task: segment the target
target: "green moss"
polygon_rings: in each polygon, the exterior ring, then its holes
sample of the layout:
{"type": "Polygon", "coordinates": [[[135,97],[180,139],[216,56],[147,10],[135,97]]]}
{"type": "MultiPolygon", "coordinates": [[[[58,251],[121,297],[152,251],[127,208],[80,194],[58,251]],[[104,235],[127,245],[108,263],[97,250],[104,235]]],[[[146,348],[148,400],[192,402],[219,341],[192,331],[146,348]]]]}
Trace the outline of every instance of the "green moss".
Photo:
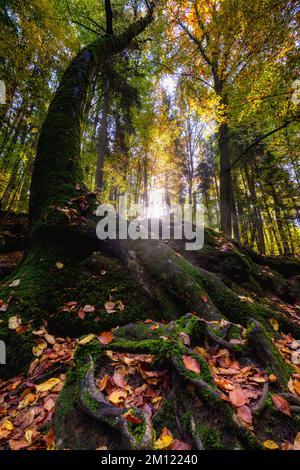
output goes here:
{"type": "Polygon", "coordinates": [[[175,416],[174,402],[170,400],[165,400],[161,408],[158,413],[154,416],[153,423],[156,429],[158,429],[158,435],[164,426],[171,430],[172,428],[173,432],[177,427],[177,425],[175,416]]]}
{"type": "Polygon", "coordinates": [[[213,427],[208,425],[200,425],[196,427],[196,432],[199,436],[206,450],[220,450],[225,449],[225,446],[223,440],[222,434],[217,430],[213,427]]]}

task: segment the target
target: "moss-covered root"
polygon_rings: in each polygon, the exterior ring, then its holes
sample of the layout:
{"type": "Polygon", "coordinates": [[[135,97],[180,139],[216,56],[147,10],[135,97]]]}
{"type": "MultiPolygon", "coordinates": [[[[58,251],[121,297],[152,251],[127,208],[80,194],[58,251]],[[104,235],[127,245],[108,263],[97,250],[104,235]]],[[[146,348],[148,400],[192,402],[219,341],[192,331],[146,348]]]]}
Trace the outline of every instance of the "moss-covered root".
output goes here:
{"type": "MultiPolygon", "coordinates": [[[[184,326],[186,331],[194,330],[198,324],[203,325],[196,317],[188,316],[172,324],[168,331],[171,336],[163,342],[159,336],[155,337],[157,330],[151,330],[150,338],[147,330],[143,335],[139,325],[138,330],[128,328],[136,339],[128,339],[123,337],[124,330],[113,342],[106,346],[94,341],[80,348],[76,356],[81,358],[81,362],[86,364],[89,353],[98,359],[106,349],[138,353],[148,353],[156,355],[157,360],[174,371],[173,378],[177,385],[173,384],[174,390],[183,390],[184,395],[189,403],[193,402],[192,395],[190,398],[190,388],[205,404],[208,413],[213,416],[217,416],[221,423],[219,431],[236,435],[236,440],[249,449],[261,448],[260,442],[248,428],[238,419],[230,405],[222,400],[221,393],[215,385],[208,364],[199,354],[185,346],[178,335],[184,326]],[[199,372],[194,372],[185,368],[184,359],[187,355],[199,364],[199,372]]],[[[116,408],[112,411],[112,406],[106,402],[96,389],[94,382],[93,368],[90,366],[86,367],[84,375],[80,374],[81,407],[88,415],[109,426],[120,431],[125,447],[133,449],[152,449],[153,433],[150,418],[140,410],[132,410],[133,414],[143,422],[137,426],[130,425],[124,418],[124,410],[116,408]]],[[[197,433],[190,432],[190,435],[196,446],[197,433]]],[[[178,403],[182,402],[180,396],[176,397],[178,403]]],[[[182,411],[179,415],[179,420],[183,419],[182,411]]],[[[77,362],[77,368],[81,365],[77,362]]]]}
{"type": "Polygon", "coordinates": [[[88,355],[87,371],[82,380],[80,388],[80,404],[83,411],[93,418],[111,427],[120,431],[124,447],[131,450],[144,450],[152,448],[153,436],[152,422],[148,414],[141,410],[135,409],[130,412],[131,421],[128,421],[124,416],[128,409],[118,408],[112,405],[106,400],[101,392],[97,388],[95,384],[94,373],[94,363],[91,355],[88,355]],[[131,422],[136,418],[136,423],[131,422]]]}
{"type": "Polygon", "coordinates": [[[272,371],[276,375],[278,384],[285,389],[291,373],[290,369],[273,343],[271,337],[262,325],[254,319],[250,319],[249,321],[247,333],[248,342],[264,365],[272,371]]]}

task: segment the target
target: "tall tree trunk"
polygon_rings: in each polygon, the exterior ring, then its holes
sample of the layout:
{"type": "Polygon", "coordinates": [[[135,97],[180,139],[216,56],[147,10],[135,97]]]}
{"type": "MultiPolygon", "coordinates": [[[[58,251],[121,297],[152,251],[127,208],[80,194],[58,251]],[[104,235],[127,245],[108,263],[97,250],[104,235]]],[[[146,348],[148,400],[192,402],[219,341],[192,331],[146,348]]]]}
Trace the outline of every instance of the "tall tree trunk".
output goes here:
{"type": "Polygon", "coordinates": [[[285,229],[282,210],[281,209],[281,202],[277,193],[275,189],[273,187],[272,190],[272,195],[274,202],[274,208],[276,219],[278,230],[282,244],[283,248],[283,254],[287,256],[289,256],[291,253],[285,229]]]}
{"type": "Polygon", "coordinates": [[[105,158],[108,152],[108,123],[109,101],[109,88],[110,84],[108,78],[105,81],[105,87],[103,99],[102,112],[99,131],[98,137],[97,148],[97,153],[98,157],[97,162],[95,180],[95,189],[99,191],[103,191],[104,183],[104,168],[105,158]]]}

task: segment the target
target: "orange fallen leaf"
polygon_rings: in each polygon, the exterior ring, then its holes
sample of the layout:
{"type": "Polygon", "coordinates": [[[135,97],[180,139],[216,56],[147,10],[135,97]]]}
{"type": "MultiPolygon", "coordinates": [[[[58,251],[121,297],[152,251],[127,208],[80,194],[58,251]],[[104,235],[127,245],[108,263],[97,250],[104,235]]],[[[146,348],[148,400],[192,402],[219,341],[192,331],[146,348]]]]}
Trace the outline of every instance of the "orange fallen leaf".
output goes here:
{"type": "Polygon", "coordinates": [[[179,451],[184,450],[191,450],[191,446],[179,440],[175,439],[174,439],[171,445],[171,450],[175,450],[179,451]]]}
{"type": "Polygon", "coordinates": [[[98,389],[101,391],[105,390],[106,387],[110,378],[106,373],[98,382],[98,389]]]}
{"type": "Polygon", "coordinates": [[[201,371],[200,366],[196,359],[195,359],[190,356],[185,355],[181,358],[183,358],[183,361],[185,368],[193,372],[200,374],[201,371]]]}
{"type": "Polygon", "coordinates": [[[141,424],[142,422],[143,421],[139,418],[133,415],[133,414],[132,410],[130,410],[124,414],[123,417],[128,421],[134,424],[141,424]]]}
{"type": "Polygon", "coordinates": [[[252,413],[249,407],[245,405],[244,406],[238,407],[237,412],[238,416],[247,424],[252,425],[252,413]]]}
{"type": "Polygon", "coordinates": [[[110,344],[113,340],[113,334],[110,332],[102,332],[98,337],[100,343],[104,345],[110,344]]]}
{"type": "Polygon", "coordinates": [[[29,443],[26,439],[16,440],[11,440],[13,439],[9,440],[9,446],[11,450],[20,450],[29,447],[30,444],[29,443]]]}
{"type": "Polygon", "coordinates": [[[124,400],[127,396],[127,391],[118,389],[110,393],[107,398],[108,398],[109,401],[114,404],[118,404],[124,400]]]}
{"type": "Polygon", "coordinates": [[[52,378],[47,381],[40,384],[36,385],[36,391],[39,392],[43,392],[51,390],[60,382],[60,379],[56,378],[52,378]]]}
{"type": "Polygon", "coordinates": [[[272,400],[275,406],[283,413],[291,417],[292,417],[290,406],[286,399],[278,395],[272,395],[272,400]]]}
{"type": "Polygon", "coordinates": [[[275,450],[279,448],[278,444],[271,440],[267,440],[263,442],[263,446],[268,449],[271,450],[275,450]]]}
{"type": "Polygon", "coordinates": [[[243,406],[247,403],[248,399],[248,398],[243,391],[244,390],[239,389],[235,389],[229,392],[229,397],[230,401],[235,407],[239,407],[243,406]]]}

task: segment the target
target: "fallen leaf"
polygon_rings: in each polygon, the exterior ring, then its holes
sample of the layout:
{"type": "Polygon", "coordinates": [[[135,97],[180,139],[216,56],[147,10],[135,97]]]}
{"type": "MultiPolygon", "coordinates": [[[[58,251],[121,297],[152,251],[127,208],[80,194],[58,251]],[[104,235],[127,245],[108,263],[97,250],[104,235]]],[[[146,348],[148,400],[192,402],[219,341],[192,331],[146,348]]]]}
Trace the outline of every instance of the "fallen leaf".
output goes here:
{"type": "Polygon", "coordinates": [[[292,354],[291,359],[292,363],[295,365],[300,365],[300,350],[296,351],[292,354]]]}
{"type": "Polygon", "coordinates": [[[204,358],[208,358],[209,354],[208,353],[204,348],[200,347],[199,348],[198,346],[193,349],[204,358]]]}
{"type": "Polygon", "coordinates": [[[124,414],[123,417],[128,421],[135,424],[141,424],[143,421],[139,418],[133,415],[133,414],[132,410],[130,410],[124,414]]]}
{"type": "Polygon", "coordinates": [[[51,428],[48,433],[44,436],[44,440],[46,444],[47,448],[47,450],[55,450],[56,446],[55,445],[55,437],[54,430],[51,428]]]}
{"type": "Polygon", "coordinates": [[[29,444],[27,440],[23,439],[21,440],[9,440],[9,445],[11,450],[20,450],[29,447],[30,444],[29,444]]]}
{"type": "Polygon", "coordinates": [[[296,450],[300,450],[300,432],[298,432],[294,441],[294,446],[296,450]]]}
{"type": "Polygon", "coordinates": [[[290,406],[286,399],[278,395],[272,395],[272,400],[275,406],[283,413],[291,417],[292,417],[290,406]]]}
{"type": "Polygon", "coordinates": [[[84,337],[79,341],[78,340],[78,344],[83,345],[84,345],[90,342],[95,338],[95,334],[90,334],[84,337]]]}
{"type": "Polygon", "coordinates": [[[14,330],[18,328],[22,323],[22,321],[20,317],[18,316],[13,316],[9,318],[8,324],[8,328],[12,330],[14,330]]]}
{"type": "Polygon", "coordinates": [[[190,356],[185,355],[181,358],[183,358],[183,361],[185,368],[193,372],[200,374],[201,371],[200,366],[196,359],[195,359],[190,356]]]}
{"type": "Polygon", "coordinates": [[[207,296],[203,293],[202,295],[201,293],[201,300],[206,303],[208,302],[208,300],[207,296]]]}
{"type": "Polygon", "coordinates": [[[115,390],[111,393],[107,397],[110,402],[114,404],[118,404],[124,400],[127,396],[127,391],[118,389],[116,390],[115,390]]]}
{"type": "Polygon", "coordinates": [[[31,445],[32,441],[32,439],[33,431],[31,429],[27,429],[25,432],[25,438],[27,442],[31,445]]]}
{"type": "Polygon", "coordinates": [[[223,390],[230,391],[234,390],[234,387],[230,381],[224,378],[220,378],[216,377],[214,380],[217,386],[223,389],[223,390]]]}
{"type": "Polygon", "coordinates": [[[113,340],[114,337],[112,333],[110,331],[108,332],[102,332],[98,337],[100,343],[104,345],[110,344],[113,340]]]}
{"type": "Polygon", "coordinates": [[[57,269],[62,270],[64,268],[64,264],[60,262],[56,262],[56,265],[57,269]]]}
{"type": "Polygon", "coordinates": [[[252,425],[252,413],[249,407],[244,405],[245,406],[242,406],[238,407],[237,412],[238,416],[247,424],[252,425]]]}
{"type": "Polygon", "coordinates": [[[161,437],[156,441],[155,446],[156,449],[161,450],[169,448],[173,441],[173,437],[172,437],[169,435],[165,435],[161,437]]]}
{"type": "Polygon", "coordinates": [[[268,378],[269,382],[271,383],[275,383],[277,381],[277,377],[273,374],[270,374],[268,378]]]}
{"type": "Polygon", "coordinates": [[[171,445],[171,450],[175,450],[179,451],[184,450],[191,450],[191,446],[179,440],[175,439],[174,439],[171,445]]]}
{"type": "Polygon", "coordinates": [[[44,350],[47,348],[47,342],[46,342],[42,340],[38,340],[37,345],[32,348],[32,351],[35,356],[38,357],[42,355],[44,350]]]}
{"type": "Polygon", "coordinates": [[[116,312],[115,307],[115,303],[110,301],[108,302],[106,302],[104,306],[107,313],[114,313],[116,312]]]}
{"type": "Polygon", "coordinates": [[[39,392],[43,392],[51,390],[60,382],[60,379],[56,378],[52,378],[48,380],[47,381],[40,384],[36,385],[36,391],[39,392]]]}
{"type": "Polygon", "coordinates": [[[263,442],[263,446],[268,449],[273,450],[277,449],[279,448],[278,444],[271,440],[267,440],[263,442]]]}
{"type": "Polygon", "coordinates": [[[243,406],[247,403],[248,399],[248,398],[245,394],[242,389],[235,389],[229,392],[229,397],[230,401],[235,407],[239,407],[243,406]]]}
{"type": "Polygon", "coordinates": [[[124,381],[124,376],[126,376],[126,371],[122,369],[116,369],[113,376],[113,380],[116,386],[122,388],[126,387],[127,384],[125,380],[124,381]]]}
{"type": "Polygon", "coordinates": [[[0,300],[0,312],[6,312],[8,307],[8,304],[4,303],[3,300],[0,300]]]}
{"type": "Polygon", "coordinates": [[[97,385],[99,390],[101,391],[105,390],[106,387],[110,378],[106,373],[98,382],[97,385]]]}
{"type": "Polygon", "coordinates": [[[275,331],[279,331],[279,323],[277,319],[275,318],[270,318],[269,321],[270,322],[272,326],[275,331]]]}
{"type": "Polygon", "coordinates": [[[0,428],[1,431],[11,431],[15,428],[14,427],[11,421],[7,418],[2,422],[2,424],[0,428]]]}
{"type": "Polygon", "coordinates": [[[9,287],[14,287],[12,288],[17,287],[19,286],[21,281],[19,280],[21,279],[17,279],[13,281],[9,284],[9,287]]]}
{"type": "Polygon", "coordinates": [[[90,305],[86,305],[83,307],[83,311],[86,313],[91,313],[95,312],[95,307],[90,305]]]}
{"type": "Polygon", "coordinates": [[[45,400],[44,407],[46,411],[50,411],[55,407],[55,403],[53,399],[50,397],[45,400]]]}
{"type": "Polygon", "coordinates": [[[300,381],[296,380],[294,381],[293,382],[293,386],[296,393],[296,394],[300,396],[300,381]]]}
{"type": "Polygon", "coordinates": [[[44,337],[47,342],[51,345],[54,345],[55,343],[55,339],[52,335],[46,334],[45,333],[44,337]]]}

